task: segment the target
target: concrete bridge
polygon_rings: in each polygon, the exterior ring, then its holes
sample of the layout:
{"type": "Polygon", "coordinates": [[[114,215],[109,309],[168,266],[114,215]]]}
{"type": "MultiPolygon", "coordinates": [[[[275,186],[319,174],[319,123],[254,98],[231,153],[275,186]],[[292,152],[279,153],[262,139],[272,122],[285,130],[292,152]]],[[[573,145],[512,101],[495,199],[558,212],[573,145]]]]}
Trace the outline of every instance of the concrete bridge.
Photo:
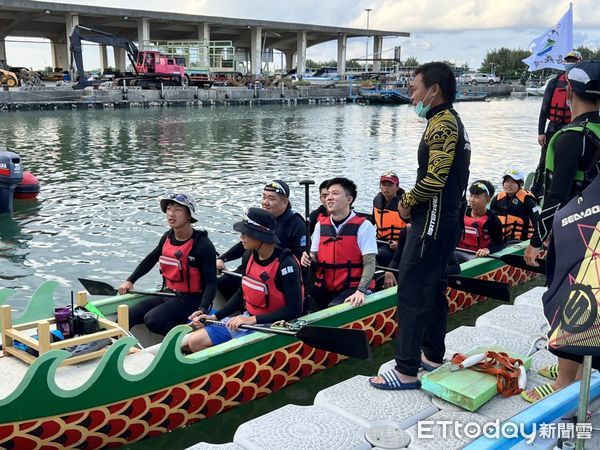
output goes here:
{"type": "MultiPolygon", "coordinates": [[[[298,73],[305,73],[306,48],[328,41],[337,40],[337,73],[345,73],[347,38],[373,36],[373,71],[380,71],[383,37],[408,37],[409,32],[359,29],[295,23],[183,14],[120,8],[113,8],[22,0],[0,0],[0,59],[6,59],[5,38],[9,36],[43,38],[51,40],[53,66],[67,69],[71,66],[69,52],[69,38],[74,27],[78,25],[99,29],[139,43],[155,40],[167,41],[190,40],[207,41],[230,40],[239,52],[243,50],[250,74],[258,76],[261,72],[263,54],[265,49],[277,49],[285,55],[287,70],[293,69],[295,59],[298,73]]],[[[122,71],[126,70],[126,55],[123,49],[114,48],[115,69],[122,71]]],[[[107,46],[100,46],[100,57],[102,69],[107,68],[107,46]]]]}

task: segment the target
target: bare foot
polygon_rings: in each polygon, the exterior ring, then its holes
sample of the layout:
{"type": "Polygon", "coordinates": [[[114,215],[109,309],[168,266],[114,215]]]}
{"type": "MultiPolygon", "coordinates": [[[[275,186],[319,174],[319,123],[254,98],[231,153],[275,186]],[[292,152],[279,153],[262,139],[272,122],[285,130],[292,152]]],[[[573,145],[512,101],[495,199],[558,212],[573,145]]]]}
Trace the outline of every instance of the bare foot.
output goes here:
{"type": "Polygon", "coordinates": [[[432,367],[436,368],[441,367],[442,364],[433,362],[431,361],[422,353],[421,356],[421,361],[426,364],[432,367]]]}

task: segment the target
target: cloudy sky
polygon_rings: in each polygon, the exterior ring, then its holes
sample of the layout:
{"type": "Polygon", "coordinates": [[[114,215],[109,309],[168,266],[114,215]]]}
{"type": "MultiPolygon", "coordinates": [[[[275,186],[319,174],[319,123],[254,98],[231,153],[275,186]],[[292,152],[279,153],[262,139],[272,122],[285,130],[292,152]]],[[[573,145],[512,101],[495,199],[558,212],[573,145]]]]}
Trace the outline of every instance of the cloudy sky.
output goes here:
{"type": "MultiPolygon", "coordinates": [[[[384,57],[392,57],[394,46],[402,45],[402,59],[412,56],[423,62],[435,60],[449,60],[460,65],[466,63],[477,69],[488,51],[502,47],[527,49],[534,38],[556,23],[568,8],[569,2],[562,0],[460,0],[455,2],[438,0],[304,0],[296,2],[277,0],[171,0],[167,2],[160,0],[63,0],[62,3],[68,3],[129,8],[254,19],[258,19],[361,28],[366,28],[367,14],[364,8],[371,8],[369,28],[393,31],[409,31],[411,38],[384,39],[384,57]]],[[[574,0],[574,46],[585,45],[592,48],[600,48],[600,0],[574,0]]],[[[51,64],[49,44],[28,44],[17,42],[6,42],[9,64],[40,68],[51,64]]],[[[336,44],[332,42],[307,49],[307,57],[319,62],[336,58],[336,44]]],[[[366,51],[366,39],[349,39],[348,58],[363,57],[366,51]]],[[[85,60],[88,68],[98,62],[85,60]]],[[[19,39],[8,36],[7,41],[19,39]]]]}

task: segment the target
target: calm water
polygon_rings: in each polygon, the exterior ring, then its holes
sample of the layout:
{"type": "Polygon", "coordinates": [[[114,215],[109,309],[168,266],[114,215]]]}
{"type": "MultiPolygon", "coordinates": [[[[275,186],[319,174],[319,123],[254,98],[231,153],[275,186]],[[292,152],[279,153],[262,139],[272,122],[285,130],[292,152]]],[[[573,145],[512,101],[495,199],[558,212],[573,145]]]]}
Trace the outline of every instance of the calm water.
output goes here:
{"type": "MultiPolygon", "coordinates": [[[[304,106],[283,106],[150,109],[5,113],[1,115],[0,142],[21,155],[26,168],[41,178],[42,190],[38,201],[19,201],[13,215],[0,214],[0,287],[16,287],[25,294],[10,301],[18,308],[45,279],[60,282],[59,296],[67,299],[69,289],[80,290],[77,277],[98,278],[117,284],[130,274],[137,263],[156,243],[166,227],[157,199],[167,190],[189,190],[195,195],[200,206],[200,226],[207,228],[219,251],[227,248],[237,239],[230,226],[239,218],[243,207],[258,205],[264,182],[281,177],[292,186],[292,204],[303,210],[303,189],[296,183],[305,177],[319,181],[334,175],[346,175],[358,184],[357,210],[367,210],[378,189],[378,175],[385,170],[397,170],[403,187],[413,186],[416,170],[416,148],[425,124],[408,106],[310,105],[304,106]]],[[[461,103],[457,105],[472,141],[472,177],[486,177],[495,182],[505,168],[515,166],[530,172],[534,168],[539,152],[536,129],[539,99],[511,99],[479,103],[461,103]]],[[[137,282],[137,288],[154,287],[160,280],[157,271],[137,282]]],[[[311,205],[317,206],[316,189],[311,205]]]]}
{"type": "MultiPolygon", "coordinates": [[[[19,201],[13,215],[0,214],[0,287],[15,287],[24,294],[8,298],[15,308],[22,308],[33,291],[46,279],[60,282],[56,302],[66,304],[69,290],[81,290],[77,277],[101,279],[117,286],[156,244],[166,227],[157,199],[167,190],[188,190],[195,195],[200,206],[200,226],[207,229],[218,250],[224,250],[238,239],[230,227],[239,217],[243,207],[258,205],[265,182],[278,177],[290,182],[292,204],[303,210],[303,190],[297,182],[308,177],[318,182],[334,175],[348,175],[360,188],[356,204],[358,210],[369,210],[373,196],[378,192],[378,175],[389,168],[399,172],[402,187],[413,186],[416,172],[416,149],[425,124],[408,106],[309,105],[305,106],[283,106],[150,109],[1,113],[0,143],[21,155],[26,169],[39,176],[43,189],[37,202],[19,201]]],[[[540,99],[511,99],[457,104],[473,145],[471,178],[488,178],[496,184],[504,168],[515,167],[532,172],[540,152],[536,140],[540,99]]],[[[201,440],[216,442],[230,441],[238,424],[288,402],[309,405],[318,390],[356,374],[372,374],[382,362],[392,358],[390,345],[377,349],[372,363],[350,361],[266,398],[161,438],[141,442],[133,448],[184,448],[201,440]]],[[[160,283],[157,270],[136,283],[137,288],[152,288],[160,283]]],[[[318,195],[315,189],[311,205],[316,208],[318,195]]]]}

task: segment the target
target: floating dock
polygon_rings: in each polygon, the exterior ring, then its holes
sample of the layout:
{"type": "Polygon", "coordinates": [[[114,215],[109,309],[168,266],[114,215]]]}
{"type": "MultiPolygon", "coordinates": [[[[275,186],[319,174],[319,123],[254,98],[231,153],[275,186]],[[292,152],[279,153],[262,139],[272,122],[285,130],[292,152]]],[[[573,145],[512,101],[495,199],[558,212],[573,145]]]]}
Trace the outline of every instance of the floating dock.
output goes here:
{"type": "MultiPolygon", "coordinates": [[[[507,448],[543,450],[554,449],[561,436],[574,442],[567,434],[575,429],[572,418],[578,404],[579,383],[574,384],[533,405],[522,399],[520,395],[504,398],[498,395],[474,412],[470,412],[421,390],[403,391],[381,391],[370,386],[366,376],[356,376],[321,391],[316,395],[313,406],[288,405],[245,423],[238,428],[231,444],[213,444],[202,442],[190,448],[194,450],[225,449],[371,449],[433,449],[448,450],[466,448],[470,450],[507,448]],[[453,427],[445,428],[444,424],[466,423],[482,425],[497,421],[522,426],[529,432],[536,426],[535,440],[527,445],[523,439],[508,436],[491,439],[468,433],[452,433],[453,427]],[[539,432],[542,423],[547,424],[547,433],[539,432]],[[423,432],[423,421],[427,421],[428,428],[423,432]]],[[[513,305],[502,305],[478,318],[475,327],[461,326],[446,335],[447,359],[457,352],[464,353],[476,347],[501,346],[521,354],[531,354],[532,366],[528,373],[527,390],[550,381],[536,373],[541,367],[558,361],[545,347],[548,325],[543,313],[541,298],[545,288],[535,288],[516,298],[513,305]]],[[[600,412],[600,374],[594,373],[592,377],[590,411],[600,412]]],[[[586,448],[600,448],[600,433],[594,432],[586,442],[586,448]]],[[[590,420],[594,430],[600,426],[600,415],[594,414],[590,420]]],[[[379,374],[395,366],[394,360],[382,365],[379,374]]]]}

